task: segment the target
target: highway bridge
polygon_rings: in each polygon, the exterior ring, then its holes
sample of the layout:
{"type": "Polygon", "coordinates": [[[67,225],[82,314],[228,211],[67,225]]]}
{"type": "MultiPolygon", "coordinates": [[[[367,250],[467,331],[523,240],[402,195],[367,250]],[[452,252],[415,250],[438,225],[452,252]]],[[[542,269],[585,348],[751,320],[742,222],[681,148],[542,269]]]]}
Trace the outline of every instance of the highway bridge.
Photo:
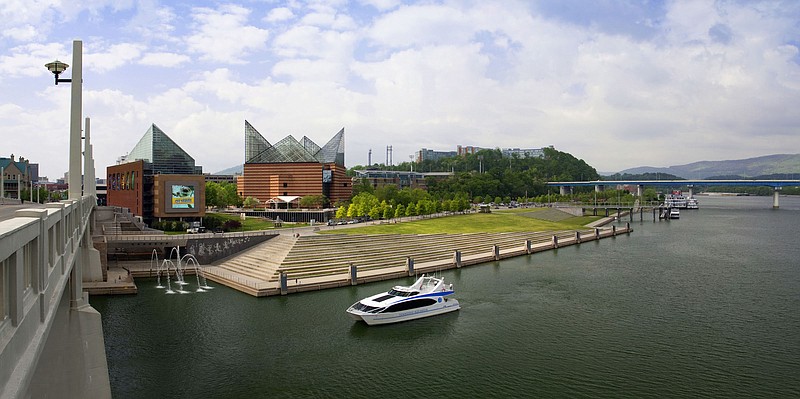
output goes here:
{"type": "Polygon", "coordinates": [[[647,186],[664,187],[670,187],[687,186],[689,189],[689,196],[693,196],[693,188],[697,186],[735,186],[758,187],[772,187],[774,191],[773,194],[773,208],[779,208],[779,192],[784,187],[796,187],[800,186],[800,180],[784,179],[786,180],[626,180],[604,181],[582,181],[560,182],[547,182],[546,186],[559,187],[561,195],[566,195],[570,193],[572,187],[589,187],[594,186],[596,191],[602,191],[605,186],[617,186],[621,185],[632,186],[637,186],[637,196],[641,196],[643,188],[647,186]]]}

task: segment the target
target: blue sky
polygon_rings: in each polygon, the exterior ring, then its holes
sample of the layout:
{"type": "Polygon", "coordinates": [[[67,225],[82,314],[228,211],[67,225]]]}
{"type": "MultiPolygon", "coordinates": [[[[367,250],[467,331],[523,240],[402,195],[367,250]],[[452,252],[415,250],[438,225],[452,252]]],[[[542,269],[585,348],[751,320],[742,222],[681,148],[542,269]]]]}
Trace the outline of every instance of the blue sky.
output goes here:
{"type": "Polygon", "coordinates": [[[4,131],[0,154],[22,156],[40,164],[40,174],[56,179],[67,169],[69,85],[55,86],[43,65],[57,58],[70,64],[73,38],[84,41],[84,115],[90,117],[98,176],[132,148],[154,122],[203,166],[205,172],[215,172],[243,162],[245,118],[273,144],[290,134],[323,144],[344,126],[347,166],[366,163],[369,148],[375,162],[384,162],[386,145],[392,145],[394,163],[402,162],[419,149],[453,150],[456,145],[533,148],[552,145],[581,159],[605,173],[638,166],[668,166],[704,160],[738,159],[771,154],[800,152],[800,55],[800,2],[794,1],[435,1],[405,2],[390,0],[323,1],[197,1],[123,0],[3,0],[0,5],[0,124],[4,131]]]}

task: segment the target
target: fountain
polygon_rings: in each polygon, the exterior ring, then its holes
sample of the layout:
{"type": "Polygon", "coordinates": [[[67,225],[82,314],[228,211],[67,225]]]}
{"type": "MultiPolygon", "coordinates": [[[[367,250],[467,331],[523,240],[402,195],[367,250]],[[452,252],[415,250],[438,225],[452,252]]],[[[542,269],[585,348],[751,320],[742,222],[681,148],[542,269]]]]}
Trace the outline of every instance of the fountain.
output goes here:
{"type": "Polygon", "coordinates": [[[166,294],[173,294],[177,293],[184,294],[191,292],[182,288],[191,284],[184,279],[186,270],[194,271],[198,288],[194,292],[206,292],[213,289],[208,283],[196,258],[191,254],[180,255],[180,251],[178,247],[173,247],[168,258],[162,260],[159,264],[158,253],[154,248],[151,257],[151,271],[155,267],[157,278],[157,284],[156,288],[166,289],[166,294]],[[177,286],[176,290],[172,290],[171,272],[175,274],[175,283],[177,286]],[[161,276],[163,272],[166,279],[166,288],[162,283],[161,276]],[[173,262],[173,254],[175,258],[173,262]]]}

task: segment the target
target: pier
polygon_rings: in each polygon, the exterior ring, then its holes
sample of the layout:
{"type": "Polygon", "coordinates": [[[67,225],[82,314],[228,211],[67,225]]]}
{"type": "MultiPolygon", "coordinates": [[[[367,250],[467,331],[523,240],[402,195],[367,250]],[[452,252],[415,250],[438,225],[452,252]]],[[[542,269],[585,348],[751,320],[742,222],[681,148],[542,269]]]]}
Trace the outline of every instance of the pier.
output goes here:
{"type": "MultiPolygon", "coordinates": [[[[279,295],[347,286],[487,263],[583,243],[629,233],[633,231],[629,224],[621,226],[593,227],[577,230],[541,232],[438,234],[341,235],[337,234],[279,235],[238,254],[203,267],[202,271],[207,279],[257,297],[279,295]]],[[[155,272],[147,261],[124,262],[133,277],[153,277],[155,272]]]]}

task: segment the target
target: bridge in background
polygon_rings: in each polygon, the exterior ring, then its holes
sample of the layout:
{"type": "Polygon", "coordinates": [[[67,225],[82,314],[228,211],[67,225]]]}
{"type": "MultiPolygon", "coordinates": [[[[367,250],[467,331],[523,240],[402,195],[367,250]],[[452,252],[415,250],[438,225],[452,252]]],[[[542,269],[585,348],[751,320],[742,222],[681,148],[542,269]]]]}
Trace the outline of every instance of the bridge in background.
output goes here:
{"type": "Polygon", "coordinates": [[[641,197],[644,186],[669,187],[689,186],[689,196],[692,197],[694,187],[699,186],[735,186],[758,187],[773,187],[773,208],[779,208],[779,192],[784,187],[796,187],[800,186],[800,180],[790,180],[785,180],[628,180],[606,181],[583,181],[561,182],[547,182],[546,186],[559,187],[561,195],[568,195],[572,187],[594,187],[596,191],[602,191],[605,186],[617,186],[622,185],[633,186],[637,186],[637,196],[641,197]]]}

